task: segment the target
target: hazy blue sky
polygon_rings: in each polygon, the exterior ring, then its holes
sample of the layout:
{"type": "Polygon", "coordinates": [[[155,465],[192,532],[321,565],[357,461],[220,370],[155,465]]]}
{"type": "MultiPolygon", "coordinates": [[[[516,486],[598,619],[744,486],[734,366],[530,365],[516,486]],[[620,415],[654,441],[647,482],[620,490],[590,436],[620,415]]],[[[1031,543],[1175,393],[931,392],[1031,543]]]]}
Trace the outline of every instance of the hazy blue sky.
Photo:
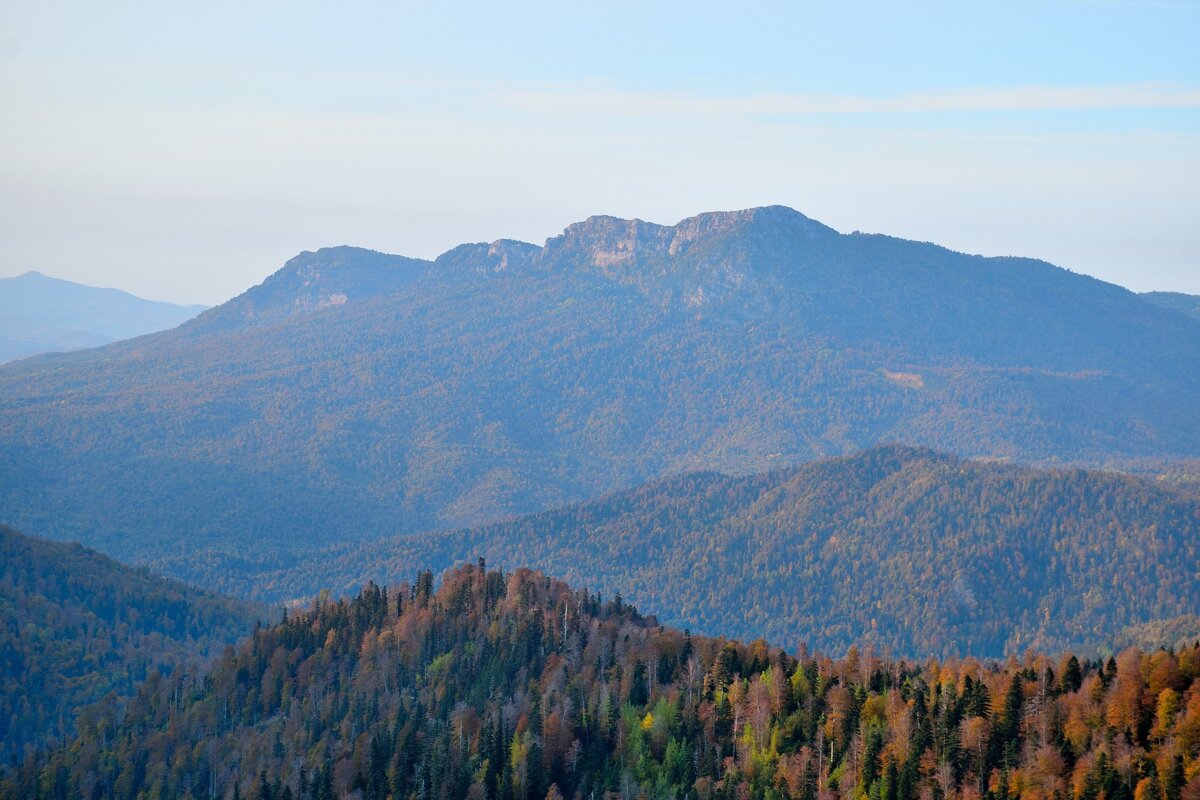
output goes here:
{"type": "Polygon", "coordinates": [[[0,2],[0,276],[32,269],[164,300],[217,303],[253,285],[299,250],[346,243],[428,258],[460,242],[510,237],[538,242],[592,213],[607,213],[669,223],[701,211],[783,203],[844,231],[857,229],[935,241],[970,253],[1031,255],[1134,288],[1200,291],[1200,2],[1119,2],[808,4],[590,3],[406,6],[238,2],[0,2]]]}

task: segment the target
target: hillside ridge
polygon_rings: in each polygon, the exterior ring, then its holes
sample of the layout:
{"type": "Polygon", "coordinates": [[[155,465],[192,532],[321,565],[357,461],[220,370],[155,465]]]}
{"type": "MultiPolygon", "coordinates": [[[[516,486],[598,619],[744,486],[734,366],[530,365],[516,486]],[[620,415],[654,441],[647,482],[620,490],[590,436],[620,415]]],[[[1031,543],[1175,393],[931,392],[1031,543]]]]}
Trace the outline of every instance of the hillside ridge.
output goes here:
{"type": "Polygon", "coordinates": [[[751,639],[762,637],[792,648],[802,641],[835,653],[855,643],[910,657],[961,655],[1000,657],[1028,649],[1098,651],[1132,640],[1147,642],[1160,621],[1179,617],[1172,643],[1189,632],[1186,615],[1200,614],[1200,583],[1190,565],[1200,558],[1200,497],[1158,482],[1075,468],[1039,469],[964,459],[919,447],[883,444],[862,452],[752,475],[689,472],[572,505],[467,529],[420,533],[315,548],[236,567],[216,554],[156,561],[158,568],[235,593],[253,592],[274,601],[305,597],[323,588],[350,594],[367,580],[393,582],[421,567],[439,570],[481,555],[495,565],[535,567],[607,593],[616,592],[668,623],[701,632],[751,639]]]}
{"type": "Polygon", "coordinates": [[[702,214],[668,227],[598,216],[542,247],[506,240],[457,247],[432,262],[346,247],[304,253],[257,287],[174,331],[0,368],[0,520],[56,539],[78,539],[126,561],[155,561],[189,551],[197,561],[236,555],[231,564],[269,560],[293,550],[445,528],[472,527],[629,488],[664,475],[707,470],[748,475],[894,441],[972,457],[1185,475],[1200,456],[1200,323],[1154,305],[1123,289],[1032,260],[967,256],[928,244],[836,232],[786,208],[702,214]]]}
{"type": "Polygon", "coordinates": [[[1105,661],[1028,653],[1020,660],[896,660],[853,647],[839,660],[801,648],[793,654],[767,644],[701,636],[662,625],[616,595],[606,598],[527,569],[490,571],[483,560],[446,571],[439,584],[427,570],[398,585],[367,584],[355,598],[337,602],[322,599],[255,634],[204,672],[184,671],[147,683],[122,716],[94,716],[72,743],[0,775],[0,798],[185,796],[197,786],[212,798],[384,799],[402,797],[534,800],[570,797],[845,798],[996,800],[1020,795],[1009,787],[1043,787],[1068,800],[1190,799],[1200,788],[1200,642],[1172,651],[1126,651],[1105,661]]]}
{"type": "Polygon", "coordinates": [[[0,524],[0,763],[22,758],[37,748],[60,742],[74,730],[76,717],[97,702],[114,711],[135,694],[141,682],[153,673],[168,673],[179,666],[200,664],[251,631],[256,619],[267,615],[268,607],[220,596],[119,563],[78,544],[53,542],[25,535],[0,524]]]}

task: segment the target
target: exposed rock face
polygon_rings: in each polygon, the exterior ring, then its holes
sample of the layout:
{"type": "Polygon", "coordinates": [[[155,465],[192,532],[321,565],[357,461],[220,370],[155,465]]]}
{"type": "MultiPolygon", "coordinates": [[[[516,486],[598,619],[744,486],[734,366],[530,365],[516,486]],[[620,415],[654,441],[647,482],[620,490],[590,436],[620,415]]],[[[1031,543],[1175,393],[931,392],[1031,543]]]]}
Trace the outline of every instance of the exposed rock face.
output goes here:
{"type": "Polygon", "coordinates": [[[468,276],[484,276],[528,269],[542,249],[538,246],[513,240],[502,239],[489,244],[483,243],[463,244],[438,257],[431,274],[444,278],[468,276]]]}
{"type": "Polygon", "coordinates": [[[381,253],[357,247],[341,246],[300,253],[259,285],[198,317],[193,324],[198,328],[235,326],[241,323],[271,321],[339,306],[392,292],[420,277],[432,262],[381,253]]]}
{"type": "Polygon", "coordinates": [[[550,239],[535,261],[545,269],[564,268],[589,269],[613,281],[637,288],[662,308],[698,310],[727,303],[736,297],[751,307],[762,305],[770,288],[780,286],[789,269],[821,252],[821,243],[840,234],[787,207],[773,206],[730,212],[714,212],[691,217],[671,226],[599,215],[569,226],[561,236],[550,239]]]}

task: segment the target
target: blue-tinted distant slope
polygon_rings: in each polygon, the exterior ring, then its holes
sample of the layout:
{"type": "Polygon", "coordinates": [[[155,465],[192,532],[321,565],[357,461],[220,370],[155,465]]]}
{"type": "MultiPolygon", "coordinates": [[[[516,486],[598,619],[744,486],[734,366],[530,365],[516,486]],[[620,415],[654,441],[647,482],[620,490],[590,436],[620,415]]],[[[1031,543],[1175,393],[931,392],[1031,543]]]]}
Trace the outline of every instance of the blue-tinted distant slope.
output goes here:
{"type": "Polygon", "coordinates": [[[1141,293],[1141,297],[1154,304],[1186,314],[1200,320],[1200,296],[1176,292],[1154,291],[1141,293]]]}
{"type": "Polygon", "coordinates": [[[33,749],[61,739],[73,730],[76,715],[87,705],[106,699],[113,707],[130,696],[152,671],[169,672],[180,664],[199,663],[250,631],[267,609],[212,594],[120,564],[77,544],[64,544],[25,536],[0,524],[0,758],[21,757],[33,749]]]}
{"type": "Polygon", "coordinates": [[[322,587],[350,593],[369,579],[387,582],[483,556],[492,564],[533,566],[606,593],[617,592],[668,623],[711,634],[770,640],[791,648],[802,641],[834,653],[867,642],[906,656],[999,656],[1028,649],[1098,648],[1169,637],[1169,645],[1197,631],[1194,615],[1200,614],[1200,499],[1161,483],[1112,473],[1071,469],[1042,470],[960,459],[922,449],[884,445],[860,453],[749,477],[701,473],[669,478],[583,503],[462,531],[414,534],[361,544],[340,545],[262,567],[262,574],[235,584],[238,571],[212,561],[192,577],[218,581],[229,575],[231,589],[257,588],[283,597],[302,596],[322,587]]]}
{"type": "Polygon", "coordinates": [[[0,279],[0,363],[41,353],[95,347],[115,341],[175,327],[204,310],[204,306],[185,306],[146,300],[116,289],[96,288],[46,276],[33,270],[19,276],[0,279]]]}
{"type": "Polygon", "coordinates": [[[600,216],[575,224],[542,247],[510,241],[459,246],[431,263],[344,247],[303,254],[259,286],[177,329],[92,351],[41,359],[0,369],[0,447],[9,455],[0,498],[0,517],[49,536],[82,538],[119,556],[153,558],[209,548],[248,559],[311,545],[480,522],[585,498],[666,474],[707,469],[748,473],[897,440],[967,455],[1116,466],[1200,457],[1200,322],[1157,307],[1125,289],[1030,259],[978,257],[884,236],[840,234],[788,208],[697,215],[672,227],[600,216]]]}

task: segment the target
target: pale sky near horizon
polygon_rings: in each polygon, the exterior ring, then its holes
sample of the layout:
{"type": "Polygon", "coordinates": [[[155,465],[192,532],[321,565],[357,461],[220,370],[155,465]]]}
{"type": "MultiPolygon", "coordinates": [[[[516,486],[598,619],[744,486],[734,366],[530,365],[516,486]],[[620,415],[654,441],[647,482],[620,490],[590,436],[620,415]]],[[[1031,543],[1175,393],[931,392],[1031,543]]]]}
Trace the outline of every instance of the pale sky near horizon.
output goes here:
{"type": "Polygon", "coordinates": [[[821,4],[650,3],[457,5],[254,3],[0,2],[0,277],[29,270],[175,302],[216,304],[260,281],[298,251],[342,243],[429,258],[461,242],[514,238],[540,243],[574,221],[599,213],[670,223],[699,212],[783,203],[834,227],[933,241],[964,252],[1035,257],[1135,289],[1200,290],[1200,1],[821,4]]]}

